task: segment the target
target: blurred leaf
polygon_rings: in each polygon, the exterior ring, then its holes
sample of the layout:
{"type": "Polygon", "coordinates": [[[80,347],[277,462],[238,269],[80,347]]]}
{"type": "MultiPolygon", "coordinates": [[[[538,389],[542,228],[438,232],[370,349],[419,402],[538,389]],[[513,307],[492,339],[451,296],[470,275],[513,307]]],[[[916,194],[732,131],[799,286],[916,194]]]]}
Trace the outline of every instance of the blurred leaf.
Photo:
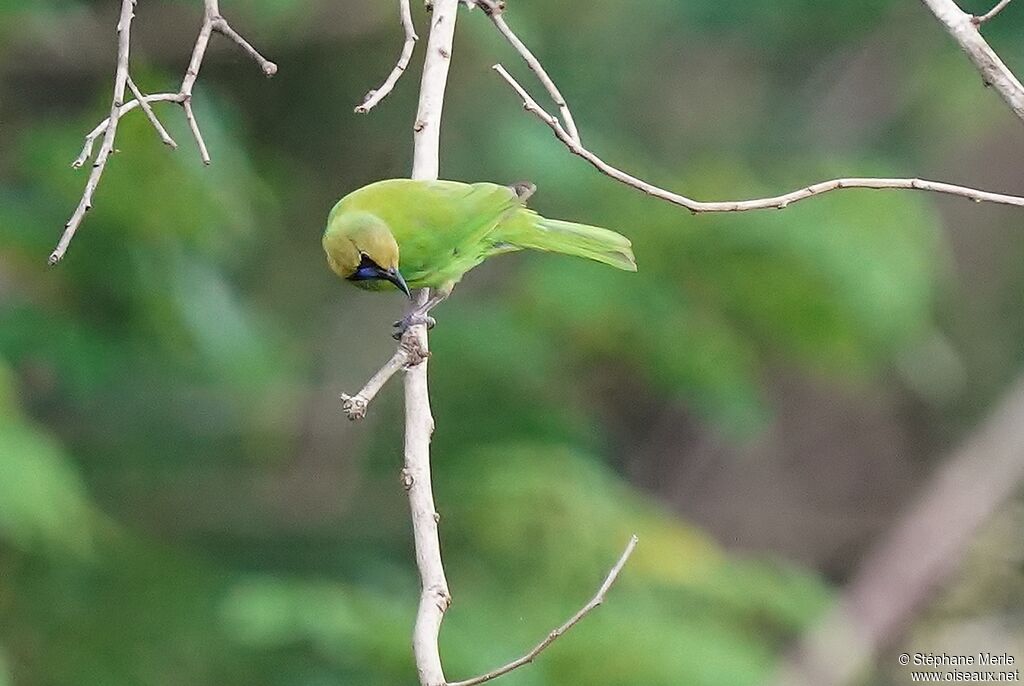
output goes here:
{"type": "Polygon", "coordinates": [[[408,607],[392,599],[335,584],[266,578],[248,580],[237,584],[223,602],[221,612],[226,629],[233,638],[243,644],[267,649],[309,644],[321,654],[352,668],[361,669],[367,678],[386,682],[390,679],[401,680],[414,668],[407,646],[408,622],[408,607]]]}
{"type": "Polygon", "coordinates": [[[0,363],[0,439],[0,536],[26,550],[41,549],[54,554],[84,554],[90,552],[95,527],[99,521],[80,476],[54,440],[32,426],[21,417],[16,404],[14,387],[8,370],[0,363]]]}
{"type": "Polygon", "coordinates": [[[446,625],[445,645],[453,648],[452,660],[469,672],[489,668],[484,653],[455,648],[471,636],[505,645],[505,651],[487,650],[494,662],[519,654],[570,615],[592,596],[634,531],[641,541],[603,606],[521,675],[509,676],[510,683],[531,684],[597,683],[620,684],[757,684],[766,676],[780,647],[822,611],[829,596],[823,584],[803,573],[763,562],[751,563],[731,559],[699,531],[672,517],[590,459],[565,448],[535,444],[488,447],[444,462],[437,481],[438,503],[444,515],[443,541],[448,554],[449,579],[457,595],[468,600],[454,604],[446,625]],[[484,581],[495,577],[503,579],[500,588],[484,581]]]}

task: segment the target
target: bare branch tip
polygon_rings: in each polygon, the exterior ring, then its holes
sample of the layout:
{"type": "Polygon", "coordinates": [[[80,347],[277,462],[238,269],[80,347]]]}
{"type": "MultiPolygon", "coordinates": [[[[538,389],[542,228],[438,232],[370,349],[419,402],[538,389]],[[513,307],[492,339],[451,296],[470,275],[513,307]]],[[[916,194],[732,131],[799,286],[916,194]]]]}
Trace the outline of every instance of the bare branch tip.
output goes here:
{"type": "Polygon", "coordinates": [[[353,396],[345,394],[341,394],[342,408],[347,417],[350,421],[356,421],[365,418],[368,407],[369,401],[360,394],[353,396]]]}

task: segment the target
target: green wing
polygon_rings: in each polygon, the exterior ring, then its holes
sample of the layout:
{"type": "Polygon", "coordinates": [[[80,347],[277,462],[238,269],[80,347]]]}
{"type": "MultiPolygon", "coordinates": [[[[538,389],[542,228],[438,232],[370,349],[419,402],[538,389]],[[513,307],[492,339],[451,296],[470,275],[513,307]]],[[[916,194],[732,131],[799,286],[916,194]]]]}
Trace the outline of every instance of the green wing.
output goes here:
{"type": "Polygon", "coordinates": [[[506,187],[489,183],[467,184],[449,181],[416,181],[405,179],[393,179],[372,184],[358,190],[341,200],[333,211],[362,211],[374,213],[388,224],[399,246],[401,270],[411,288],[440,287],[458,281],[464,273],[495,252],[488,237],[504,218],[521,206],[514,191],[506,187]]]}

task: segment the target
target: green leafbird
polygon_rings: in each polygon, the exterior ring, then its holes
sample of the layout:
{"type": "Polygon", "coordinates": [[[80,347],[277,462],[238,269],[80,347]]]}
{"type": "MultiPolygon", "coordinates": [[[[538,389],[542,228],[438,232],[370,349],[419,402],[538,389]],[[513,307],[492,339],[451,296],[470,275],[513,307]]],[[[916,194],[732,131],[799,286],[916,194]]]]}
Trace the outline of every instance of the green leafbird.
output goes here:
{"type": "Polygon", "coordinates": [[[611,230],[542,217],[524,204],[535,188],[527,183],[510,187],[491,183],[468,184],[459,182],[394,179],[373,183],[344,196],[331,211],[322,241],[331,269],[341,277],[364,289],[379,290],[397,288],[411,297],[410,289],[435,288],[434,296],[395,325],[403,331],[410,325],[433,322],[426,313],[445,298],[464,274],[491,256],[527,249],[554,252],[591,259],[626,271],[637,271],[629,239],[611,230]]]}

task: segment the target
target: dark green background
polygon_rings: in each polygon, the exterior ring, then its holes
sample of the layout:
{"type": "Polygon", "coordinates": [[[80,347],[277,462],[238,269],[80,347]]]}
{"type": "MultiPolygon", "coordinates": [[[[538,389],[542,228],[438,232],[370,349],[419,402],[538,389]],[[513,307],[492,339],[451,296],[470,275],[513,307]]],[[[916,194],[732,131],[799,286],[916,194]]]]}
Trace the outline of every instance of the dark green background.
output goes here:
{"type": "MultiPolygon", "coordinates": [[[[138,110],[125,117],[92,210],[62,265],[48,270],[44,262],[81,193],[87,172],[69,169],[82,139],[109,109],[117,2],[1,1],[0,6],[0,684],[21,686],[413,684],[409,636],[418,591],[404,494],[399,486],[401,405],[398,383],[386,388],[361,425],[345,422],[336,396],[354,392],[393,351],[388,328],[404,307],[401,297],[357,292],[327,270],[318,239],[335,199],[369,181],[409,174],[418,65],[374,113],[356,116],[351,109],[390,70],[402,40],[394,1],[222,0],[222,12],[281,69],[269,82],[230,42],[215,36],[194,95],[214,165],[203,167],[177,107],[157,106],[181,149],[165,149],[138,110]]],[[[843,191],[777,211],[698,217],[618,185],[567,152],[488,68],[500,60],[541,97],[528,72],[480,12],[461,13],[442,135],[442,176],[462,180],[535,181],[540,189],[531,204],[544,214],[613,227],[634,240],[638,275],[547,254],[503,256],[473,272],[437,313],[431,368],[436,492],[453,604],[441,640],[448,676],[461,679],[518,656],[589,598],[633,531],[642,541],[607,604],[532,665],[504,679],[508,685],[735,686],[759,683],[786,646],[818,617],[865,550],[911,499],[944,452],[968,434],[1021,363],[1024,214],[1017,210],[905,192],[843,191]]],[[[611,162],[669,188],[708,200],[774,194],[836,175],[916,175],[1008,192],[1021,191],[1022,128],[921,4],[907,0],[847,2],[720,0],[509,0],[508,19],[544,62],[572,104],[586,144],[611,162]]],[[[1009,508],[972,553],[973,567],[910,633],[953,650],[964,626],[992,626],[992,650],[1022,630],[1021,510],[1009,508]]],[[[176,90],[199,24],[199,3],[140,1],[133,31],[133,75],[145,91],[176,90]]],[[[1010,65],[1024,64],[1019,34],[1024,8],[1013,3],[985,32],[1010,65]]],[[[904,683],[890,659],[870,683],[904,683]]]]}

